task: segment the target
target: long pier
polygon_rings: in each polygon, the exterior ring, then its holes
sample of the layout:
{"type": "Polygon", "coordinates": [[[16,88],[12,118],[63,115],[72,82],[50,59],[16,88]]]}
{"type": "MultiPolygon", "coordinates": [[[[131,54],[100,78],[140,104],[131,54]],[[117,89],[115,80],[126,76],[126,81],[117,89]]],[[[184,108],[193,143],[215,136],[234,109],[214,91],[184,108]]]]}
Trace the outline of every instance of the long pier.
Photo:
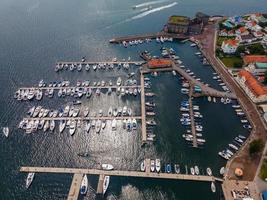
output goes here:
{"type": "Polygon", "coordinates": [[[194,181],[209,182],[218,181],[222,182],[223,180],[219,178],[217,178],[213,176],[197,175],[178,174],[166,173],[147,172],[133,171],[129,171],[113,170],[109,171],[97,169],[74,168],[64,168],[42,167],[30,167],[26,166],[28,167],[22,167],[20,168],[20,172],[26,172],[47,173],[54,173],[75,174],[81,174],[98,175],[121,176],[130,177],[151,178],[164,179],[183,180],[194,181]]]}
{"type": "Polygon", "coordinates": [[[190,86],[189,99],[189,108],[190,112],[191,126],[191,130],[193,137],[193,142],[192,140],[193,144],[192,142],[194,148],[197,148],[198,147],[196,135],[196,130],[195,125],[194,114],[193,109],[192,96],[193,90],[192,86],[190,86]]]}
{"type": "Polygon", "coordinates": [[[161,37],[171,38],[175,39],[179,39],[183,40],[189,38],[188,36],[180,34],[172,34],[164,32],[158,32],[156,33],[151,33],[136,35],[127,36],[114,38],[109,41],[111,43],[122,43],[123,41],[127,42],[137,40],[151,39],[155,39],[161,37]]]}
{"type": "Polygon", "coordinates": [[[142,70],[140,70],[140,77],[141,81],[140,79],[141,85],[141,110],[142,126],[141,124],[142,128],[142,143],[144,144],[147,140],[146,122],[146,114],[145,103],[145,99],[144,82],[144,76],[142,70]]]}

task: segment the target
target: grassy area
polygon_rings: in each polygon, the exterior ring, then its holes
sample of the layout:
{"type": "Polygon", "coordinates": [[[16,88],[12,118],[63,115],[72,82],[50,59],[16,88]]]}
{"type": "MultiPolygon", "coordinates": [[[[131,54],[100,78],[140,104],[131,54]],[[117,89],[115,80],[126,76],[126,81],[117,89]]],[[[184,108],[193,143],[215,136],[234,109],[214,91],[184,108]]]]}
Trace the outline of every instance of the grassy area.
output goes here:
{"type": "Polygon", "coordinates": [[[224,64],[226,67],[233,68],[235,67],[236,68],[240,67],[241,69],[243,61],[242,58],[234,56],[230,56],[232,57],[225,57],[221,58],[221,60],[224,64]]]}
{"type": "Polygon", "coordinates": [[[261,179],[265,181],[267,178],[267,160],[266,158],[263,162],[263,163],[260,170],[260,175],[261,179]]]}
{"type": "Polygon", "coordinates": [[[226,37],[218,36],[217,40],[217,44],[216,42],[217,46],[221,46],[223,41],[226,40],[233,39],[236,37],[226,37]]]}

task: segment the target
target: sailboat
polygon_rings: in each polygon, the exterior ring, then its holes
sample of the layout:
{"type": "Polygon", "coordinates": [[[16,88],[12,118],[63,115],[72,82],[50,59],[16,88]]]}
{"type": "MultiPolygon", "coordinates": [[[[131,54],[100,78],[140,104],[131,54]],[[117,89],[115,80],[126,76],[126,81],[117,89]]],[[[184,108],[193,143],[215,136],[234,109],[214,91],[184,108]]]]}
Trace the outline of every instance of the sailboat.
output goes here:
{"type": "Polygon", "coordinates": [[[34,178],[35,174],[36,173],[28,173],[26,181],[26,188],[29,188],[34,178]]]}
{"type": "Polygon", "coordinates": [[[83,195],[85,195],[87,192],[88,186],[88,182],[87,175],[83,175],[85,176],[83,177],[80,189],[80,193],[83,195]]]}
{"type": "Polygon", "coordinates": [[[103,196],[105,194],[108,188],[110,180],[110,176],[106,176],[104,177],[103,186],[103,196]]]}

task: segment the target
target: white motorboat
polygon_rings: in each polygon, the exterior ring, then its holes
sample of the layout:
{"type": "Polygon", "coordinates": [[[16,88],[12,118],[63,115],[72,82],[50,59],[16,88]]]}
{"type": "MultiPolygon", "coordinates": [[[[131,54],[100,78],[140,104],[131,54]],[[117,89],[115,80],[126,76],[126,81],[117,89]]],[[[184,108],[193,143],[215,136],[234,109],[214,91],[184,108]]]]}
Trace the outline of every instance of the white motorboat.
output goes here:
{"type": "Polygon", "coordinates": [[[82,178],[82,182],[80,188],[80,192],[83,196],[84,195],[87,193],[88,187],[88,182],[87,175],[84,175],[83,180],[82,178]]]}
{"type": "Polygon", "coordinates": [[[155,160],[151,159],[150,168],[151,172],[154,172],[155,170],[155,160]]]}
{"type": "Polygon", "coordinates": [[[221,167],[220,172],[221,175],[224,175],[225,171],[225,167],[221,167]]]}
{"type": "Polygon", "coordinates": [[[211,168],[208,167],[206,170],[207,174],[210,176],[212,176],[212,172],[211,168]]]}
{"type": "Polygon", "coordinates": [[[55,128],[55,122],[56,121],[52,120],[50,122],[50,127],[49,128],[51,132],[53,132],[55,128]]]}
{"type": "Polygon", "coordinates": [[[69,131],[69,132],[71,136],[75,133],[76,129],[76,122],[77,121],[73,120],[71,122],[70,120],[69,131]]]}
{"type": "Polygon", "coordinates": [[[65,120],[61,120],[59,126],[59,132],[62,133],[65,128],[66,125],[66,121],[65,120]]]}
{"type": "Polygon", "coordinates": [[[110,181],[110,176],[104,176],[103,187],[103,196],[105,194],[108,188],[110,181]]]}
{"type": "Polygon", "coordinates": [[[160,159],[156,159],[156,171],[159,172],[160,172],[161,168],[161,164],[160,159]]]}
{"type": "Polygon", "coordinates": [[[116,119],[113,119],[112,122],[112,129],[113,131],[117,129],[116,128],[117,123],[116,119]]]}
{"type": "Polygon", "coordinates": [[[101,166],[103,170],[109,170],[107,171],[112,170],[114,169],[113,165],[109,164],[102,164],[101,166]]]}
{"type": "Polygon", "coordinates": [[[211,182],[211,190],[214,194],[216,191],[216,187],[214,182],[211,182]]]}
{"type": "Polygon", "coordinates": [[[28,173],[26,180],[26,188],[29,188],[32,183],[33,179],[34,179],[35,173],[28,173]]]}
{"type": "Polygon", "coordinates": [[[199,170],[198,166],[194,166],[195,174],[198,175],[199,175],[199,170]]]}
{"type": "Polygon", "coordinates": [[[99,133],[101,128],[102,121],[101,120],[97,120],[96,125],[96,133],[99,133]]]}
{"type": "Polygon", "coordinates": [[[118,85],[116,86],[121,86],[122,80],[120,76],[117,80],[116,84],[118,85]]]}
{"type": "Polygon", "coordinates": [[[91,127],[91,123],[88,121],[89,122],[85,122],[85,130],[88,134],[89,132],[91,127]]]}
{"type": "Polygon", "coordinates": [[[191,174],[194,175],[195,175],[195,172],[193,167],[191,167],[190,170],[191,174]]]}
{"type": "Polygon", "coordinates": [[[85,118],[86,117],[87,117],[89,113],[89,108],[87,107],[86,106],[83,112],[85,118]]]}
{"type": "Polygon", "coordinates": [[[7,127],[3,127],[3,133],[7,138],[9,134],[9,128],[7,127]]]}
{"type": "Polygon", "coordinates": [[[143,171],[144,172],[146,168],[146,163],[144,159],[141,163],[141,171],[143,171]]]}

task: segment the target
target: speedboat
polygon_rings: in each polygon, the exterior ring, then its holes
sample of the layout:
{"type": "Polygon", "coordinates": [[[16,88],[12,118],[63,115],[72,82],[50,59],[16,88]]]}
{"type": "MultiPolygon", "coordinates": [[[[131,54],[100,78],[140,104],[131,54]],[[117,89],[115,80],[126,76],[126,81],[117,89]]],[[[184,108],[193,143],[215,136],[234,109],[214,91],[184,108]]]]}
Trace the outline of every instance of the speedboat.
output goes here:
{"type": "Polygon", "coordinates": [[[85,195],[87,192],[88,186],[88,182],[87,175],[83,175],[85,176],[83,177],[80,189],[80,193],[83,195],[85,195]]]}
{"type": "Polygon", "coordinates": [[[105,129],[106,123],[105,119],[104,121],[103,119],[101,126],[102,129],[105,129]]]}
{"type": "Polygon", "coordinates": [[[102,124],[101,120],[97,120],[96,125],[96,133],[99,133],[101,128],[101,124],[102,124]]]}
{"type": "Polygon", "coordinates": [[[122,79],[119,77],[117,80],[116,84],[118,85],[116,86],[120,86],[122,82],[122,79]]]}
{"type": "Polygon", "coordinates": [[[146,168],[146,164],[144,159],[141,163],[141,171],[143,171],[144,172],[146,168]]]}
{"type": "Polygon", "coordinates": [[[220,173],[222,176],[225,172],[225,167],[221,167],[220,172],[220,173]]]}
{"type": "Polygon", "coordinates": [[[208,167],[206,170],[207,174],[210,176],[212,176],[212,172],[211,168],[208,167]]]}
{"type": "Polygon", "coordinates": [[[112,170],[114,169],[113,165],[109,164],[102,164],[101,166],[103,170],[109,170],[107,171],[112,170]]]}
{"type": "Polygon", "coordinates": [[[113,119],[112,122],[112,129],[113,131],[116,130],[116,126],[117,122],[116,119],[113,119]]]}
{"type": "Polygon", "coordinates": [[[110,107],[108,111],[108,116],[112,116],[112,107],[110,107]]]}
{"type": "Polygon", "coordinates": [[[51,132],[53,132],[55,128],[55,122],[56,121],[52,120],[50,122],[50,127],[49,127],[51,132]]]}
{"type": "Polygon", "coordinates": [[[91,127],[91,123],[89,122],[85,122],[85,130],[88,134],[89,132],[91,127]]]}
{"type": "Polygon", "coordinates": [[[155,170],[155,160],[152,159],[150,164],[151,164],[150,168],[151,172],[154,172],[155,170]]]}
{"type": "Polygon", "coordinates": [[[179,164],[176,164],[174,165],[175,169],[175,173],[179,174],[180,172],[180,168],[179,164]]]}
{"type": "Polygon", "coordinates": [[[213,182],[211,182],[211,190],[214,194],[216,191],[215,183],[213,182]]]}
{"type": "Polygon", "coordinates": [[[156,171],[159,172],[160,172],[161,166],[161,164],[160,159],[156,159],[156,171]]]}
{"type": "Polygon", "coordinates": [[[132,120],[132,129],[135,130],[137,129],[137,122],[135,118],[132,120]]]}
{"type": "Polygon", "coordinates": [[[104,176],[103,187],[103,196],[105,194],[108,188],[110,180],[110,176],[104,176]]]}
{"type": "Polygon", "coordinates": [[[233,144],[229,143],[231,144],[228,144],[229,147],[237,151],[238,149],[238,147],[233,144]]]}
{"type": "Polygon", "coordinates": [[[35,173],[28,173],[26,180],[26,188],[29,188],[32,183],[33,179],[34,179],[35,173]]]}
{"type": "Polygon", "coordinates": [[[90,108],[86,107],[83,112],[85,118],[86,117],[87,117],[89,113],[89,109],[90,108]]]}
{"type": "Polygon", "coordinates": [[[45,121],[43,129],[45,133],[49,128],[49,120],[48,120],[46,121],[45,121]]]}
{"type": "Polygon", "coordinates": [[[9,128],[8,127],[4,127],[3,129],[3,133],[7,138],[9,134],[9,128]]]}

